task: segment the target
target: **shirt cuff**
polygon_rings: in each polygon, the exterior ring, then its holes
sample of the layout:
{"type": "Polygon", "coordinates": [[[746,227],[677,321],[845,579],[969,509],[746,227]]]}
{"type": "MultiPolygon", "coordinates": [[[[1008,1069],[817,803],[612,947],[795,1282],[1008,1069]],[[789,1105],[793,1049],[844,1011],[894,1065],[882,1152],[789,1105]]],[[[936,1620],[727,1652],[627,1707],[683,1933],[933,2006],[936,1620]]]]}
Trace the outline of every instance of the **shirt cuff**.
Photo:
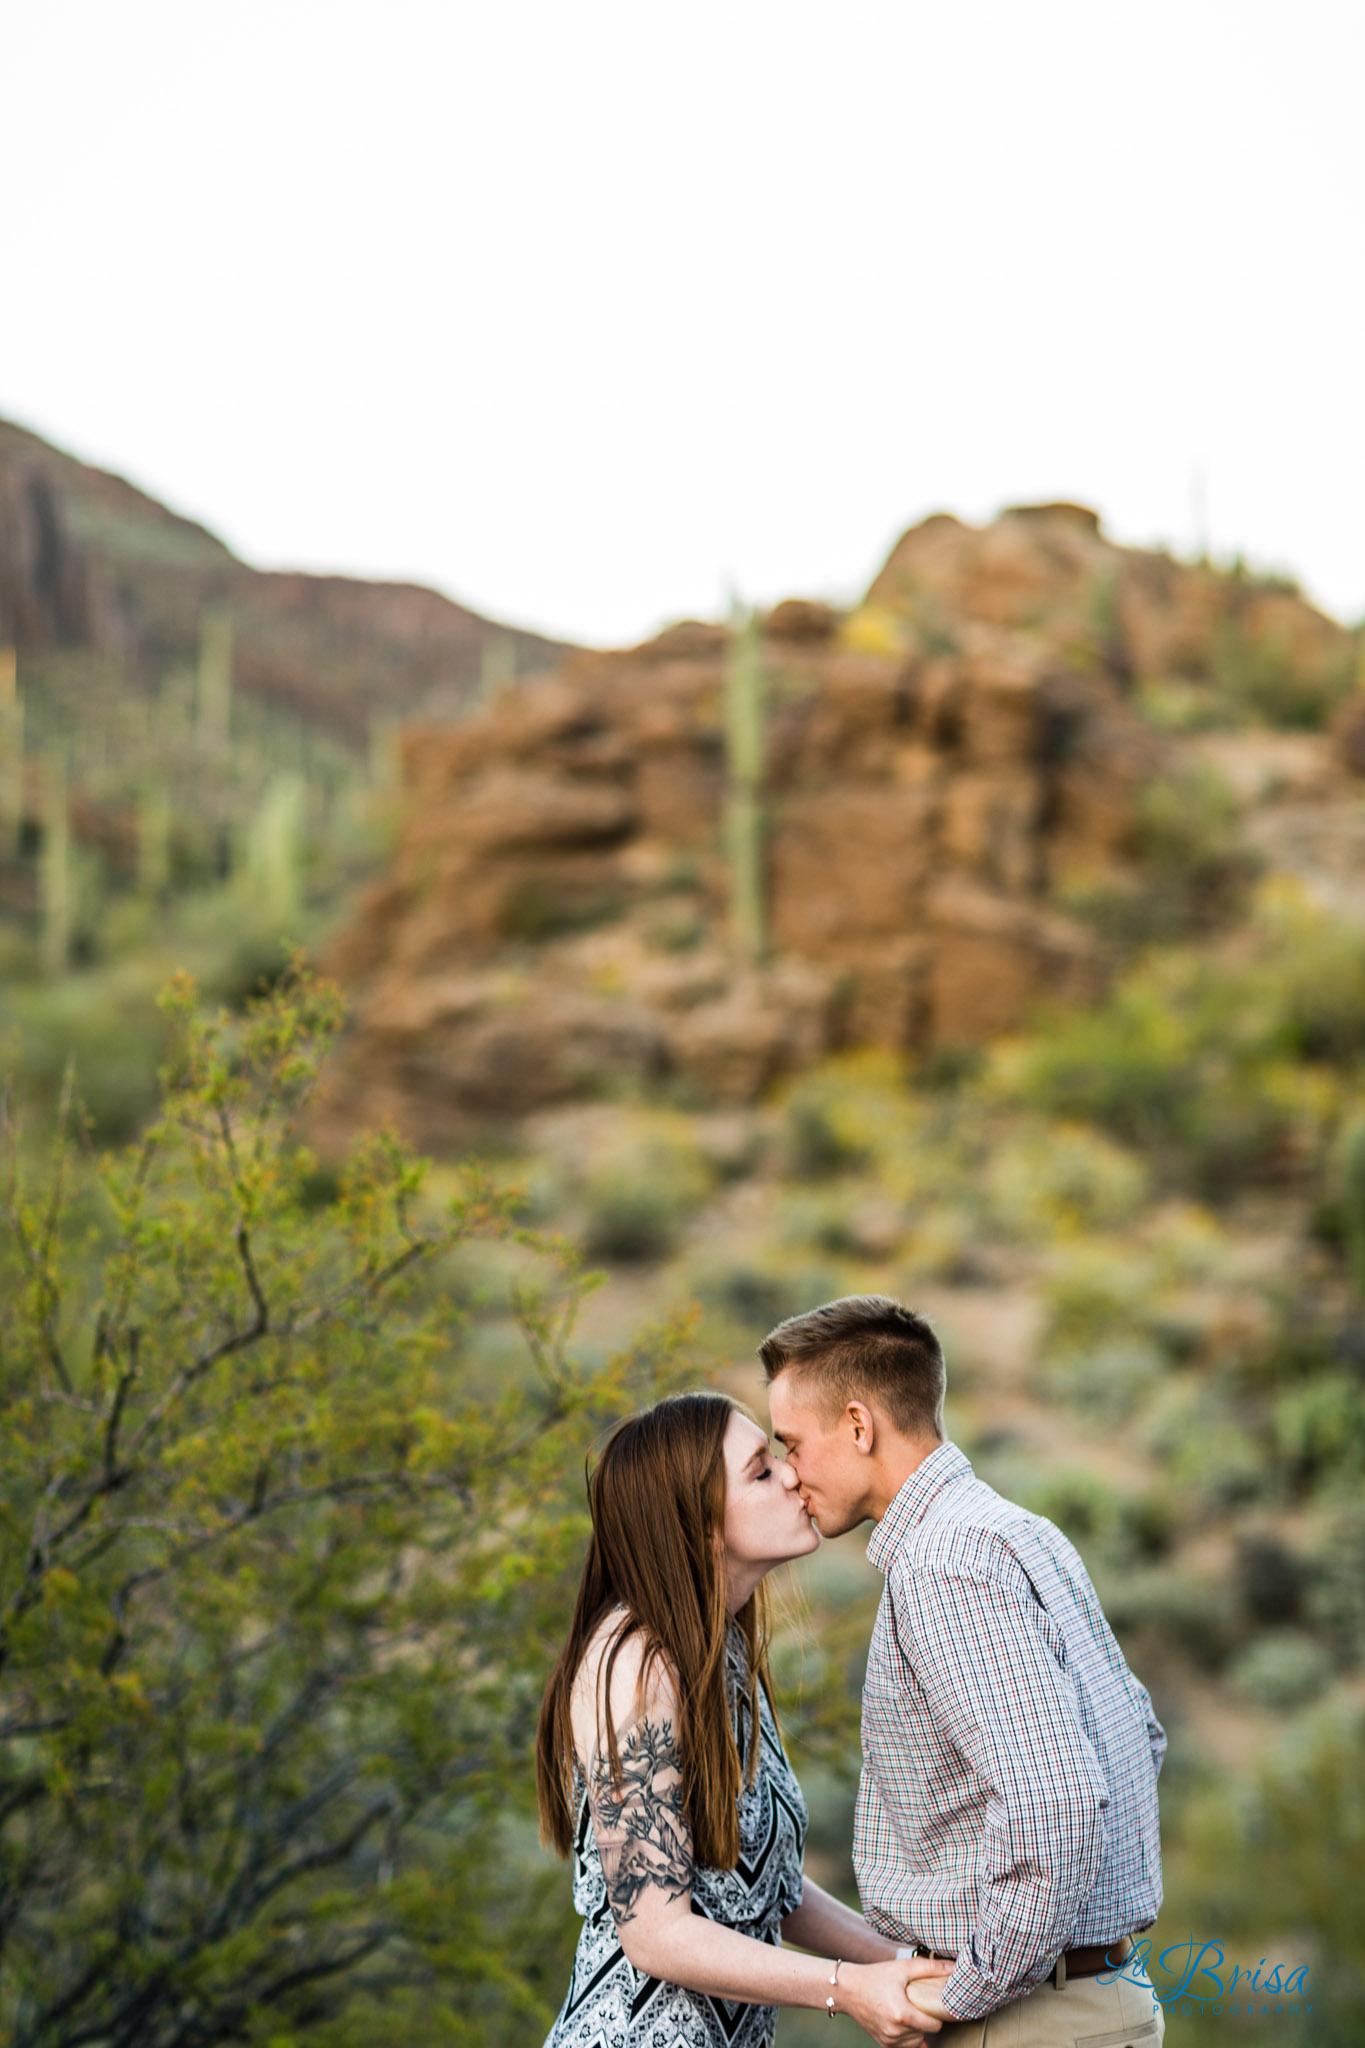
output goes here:
{"type": "Polygon", "coordinates": [[[944,1982],[939,1995],[948,2011],[959,2021],[973,2021],[983,2018],[1000,2007],[1032,1990],[1050,1974],[1050,1967],[1040,1962],[1018,1982],[1005,1987],[987,1978],[964,1956],[960,1955],[952,1973],[944,1982]]]}

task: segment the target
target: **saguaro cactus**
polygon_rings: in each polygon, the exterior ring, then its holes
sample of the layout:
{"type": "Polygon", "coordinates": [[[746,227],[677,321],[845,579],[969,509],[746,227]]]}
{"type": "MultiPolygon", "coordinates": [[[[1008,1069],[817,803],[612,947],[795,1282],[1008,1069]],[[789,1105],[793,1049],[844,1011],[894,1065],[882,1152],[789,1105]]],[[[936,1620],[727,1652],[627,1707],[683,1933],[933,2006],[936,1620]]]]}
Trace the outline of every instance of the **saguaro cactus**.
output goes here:
{"type": "Polygon", "coordinates": [[[257,902],[276,936],[295,936],[286,929],[299,911],[302,898],[302,829],[306,790],[302,777],[286,771],[273,779],[251,825],[246,869],[257,902]]]}
{"type": "Polygon", "coordinates": [[[23,702],[18,686],[16,650],[11,646],[0,645],[0,860],[17,856],[21,845],[24,807],[23,702]]]}
{"type": "Polygon", "coordinates": [[[201,619],[197,690],[197,727],[200,738],[217,743],[225,742],[229,733],[232,690],[233,635],[231,614],[224,609],[216,608],[205,612],[201,619]]]}
{"type": "Polygon", "coordinates": [[[1355,1292],[1365,1303],[1365,1118],[1360,1118],[1347,1133],[1343,1149],[1343,1201],[1347,1265],[1355,1292]]]}
{"type": "Polygon", "coordinates": [[[152,900],[159,900],[165,895],[170,879],[170,840],[171,814],[169,800],[164,786],[152,783],[141,792],[137,808],[137,837],[138,885],[142,894],[152,900]]]}
{"type": "Polygon", "coordinates": [[[402,766],[400,726],[395,719],[371,711],[368,730],[368,774],[371,790],[387,798],[399,789],[402,779],[402,766]]]}
{"type": "Polygon", "coordinates": [[[765,754],[765,690],[756,612],[744,613],[736,606],[725,674],[724,700],[728,791],[726,829],[731,888],[731,923],[736,950],[751,965],[762,957],[765,944],[765,906],[763,880],[763,825],[761,799],[765,754]]]}
{"type": "Polygon", "coordinates": [[[496,633],[485,640],[481,651],[479,696],[484,703],[491,703],[516,680],[516,647],[509,635],[496,633]]]}
{"type": "Polygon", "coordinates": [[[65,754],[55,747],[42,764],[42,840],[39,867],[40,955],[45,972],[55,975],[64,972],[69,960],[71,927],[71,856],[67,773],[65,754]]]}

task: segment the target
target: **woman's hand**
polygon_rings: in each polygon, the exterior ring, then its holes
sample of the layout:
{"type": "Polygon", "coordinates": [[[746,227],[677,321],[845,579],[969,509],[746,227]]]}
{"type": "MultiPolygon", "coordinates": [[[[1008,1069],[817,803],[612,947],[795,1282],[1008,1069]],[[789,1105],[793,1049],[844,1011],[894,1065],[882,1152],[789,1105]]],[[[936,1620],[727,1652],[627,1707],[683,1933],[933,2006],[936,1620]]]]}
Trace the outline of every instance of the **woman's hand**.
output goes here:
{"type": "Polygon", "coordinates": [[[835,1992],[837,2010],[846,2011],[880,2048],[914,2048],[928,2034],[937,2033],[944,2019],[951,2019],[933,1994],[955,1967],[951,1963],[925,1958],[872,1964],[843,1964],[835,1992]],[[919,2004],[920,1997],[930,2001],[929,2005],[919,2004]]]}

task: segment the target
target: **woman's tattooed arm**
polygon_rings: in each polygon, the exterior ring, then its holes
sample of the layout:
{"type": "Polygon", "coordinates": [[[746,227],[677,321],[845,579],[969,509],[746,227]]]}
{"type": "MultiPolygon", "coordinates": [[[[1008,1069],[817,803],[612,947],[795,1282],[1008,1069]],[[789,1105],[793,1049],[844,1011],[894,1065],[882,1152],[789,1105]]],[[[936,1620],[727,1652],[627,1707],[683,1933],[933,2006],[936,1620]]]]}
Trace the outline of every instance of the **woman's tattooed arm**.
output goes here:
{"type": "Polygon", "coordinates": [[[590,1791],[592,1812],[608,1895],[618,1926],[631,1922],[649,1888],[656,1888],[668,1903],[690,1896],[695,1870],[690,1835],[683,1805],[681,1767],[672,1721],[644,1719],[629,1731],[620,1745],[621,1778],[614,1781],[609,1757],[604,1751],[595,1760],[590,1791]]]}

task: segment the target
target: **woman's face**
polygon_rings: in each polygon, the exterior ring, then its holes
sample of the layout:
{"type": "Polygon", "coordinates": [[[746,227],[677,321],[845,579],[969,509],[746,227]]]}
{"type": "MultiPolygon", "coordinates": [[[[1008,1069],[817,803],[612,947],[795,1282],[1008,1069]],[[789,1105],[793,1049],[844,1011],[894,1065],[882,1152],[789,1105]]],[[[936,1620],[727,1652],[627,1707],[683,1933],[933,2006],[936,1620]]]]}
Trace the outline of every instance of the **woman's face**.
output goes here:
{"type": "Polygon", "coordinates": [[[793,1471],[774,1458],[765,1434],[754,1422],[735,1410],[729,1418],[723,1446],[727,1484],[724,1537],[729,1573],[729,1603],[733,1612],[742,1606],[766,1572],[776,1565],[815,1550],[822,1539],[801,1498],[793,1471]]]}

